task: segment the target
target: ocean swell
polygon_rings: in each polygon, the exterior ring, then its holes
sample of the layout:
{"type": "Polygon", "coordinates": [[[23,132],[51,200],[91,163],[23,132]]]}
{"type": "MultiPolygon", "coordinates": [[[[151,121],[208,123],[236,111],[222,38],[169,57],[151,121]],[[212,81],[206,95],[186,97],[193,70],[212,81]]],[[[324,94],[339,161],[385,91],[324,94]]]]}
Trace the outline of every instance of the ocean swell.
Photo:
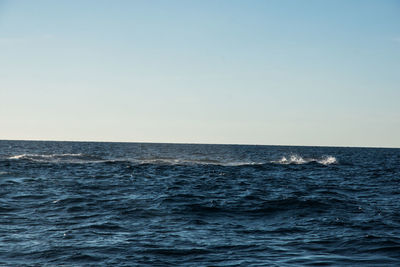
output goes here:
{"type": "Polygon", "coordinates": [[[245,160],[225,159],[225,160],[209,158],[196,158],[190,159],[182,157],[178,158],[153,157],[145,158],[110,158],[110,159],[88,154],[80,153],[70,153],[48,154],[21,154],[9,156],[7,160],[26,160],[35,162],[54,163],[112,163],[125,162],[141,165],[213,165],[230,167],[239,166],[252,166],[274,164],[288,165],[291,164],[301,164],[316,163],[324,165],[337,164],[338,160],[333,156],[328,155],[318,158],[311,158],[305,157],[295,154],[288,156],[283,156],[278,160],[271,160],[257,161],[245,160]]]}

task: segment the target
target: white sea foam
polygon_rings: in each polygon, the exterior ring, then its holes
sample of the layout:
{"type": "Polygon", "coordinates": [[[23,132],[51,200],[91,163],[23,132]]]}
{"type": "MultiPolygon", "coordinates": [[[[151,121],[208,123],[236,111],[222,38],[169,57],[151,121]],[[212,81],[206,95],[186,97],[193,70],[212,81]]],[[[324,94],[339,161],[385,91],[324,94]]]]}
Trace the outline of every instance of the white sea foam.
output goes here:
{"type": "Polygon", "coordinates": [[[7,159],[19,159],[23,158],[27,156],[27,154],[21,154],[19,155],[11,156],[7,159]]]}
{"type": "Polygon", "coordinates": [[[300,156],[298,155],[292,155],[288,158],[284,156],[279,160],[277,161],[272,161],[272,163],[287,164],[303,164],[308,162],[300,156]]]}
{"type": "Polygon", "coordinates": [[[337,159],[333,156],[325,156],[321,158],[317,159],[313,158],[304,158],[299,155],[294,154],[289,157],[284,156],[279,160],[275,161],[271,161],[271,163],[282,164],[305,164],[313,162],[317,162],[317,163],[325,165],[336,164],[338,163],[337,159]]]}
{"type": "Polygon", "coordinates": [[[8,159],[15,160],[24,159],[34,161],[43,162],[54,161],[58,161],[72,159],[77,159],[84,156],[82,153],[64,153],[62,154],[23,154],[15,155],[8,157],[8,159]]]}
{"type": "Polygon", "coordinates": [[[75,157],[84,155],[81,153],[65,153],[63,154],[22,154],[11,156],[10,155],[9,159],[13,159],[30,158],[47,158],[66,157],[75,157]]]}
{"type": "Polygon", "coordinates": [[[208,165],[231,166],[261,165],[270,163],[277,164],[305,164],[315,162],[325,165],[336,164],[338,163],[337,159],[333,156],[328,155],[320,158],[306,158],[297,154],[293,154],[289,156],[282,156],[279,160],[271,161],[262,161],[254,162],[256,161],[225,160],[210,158],[195,158],[191,159],[183,158],[167,158],[163,157],[159,158],[128,158],[106,159],[97,157],[93,155],[87,155],[80,153],[65,153],[61,154],[21,154],[8,157],[8,159],[15,160],[21,160],[21,159],[39,162],[52,162],[75,163],[96,163],[119,162],[130,162],[136,164],[152,164],[175,165],[208,165]]]}
{"type": "Polygon", "coordinates": [[[332,156],[327,156],[317,161],[319,163],[325,165],[336,164],[338,163],[336,158],[332,156]]]}

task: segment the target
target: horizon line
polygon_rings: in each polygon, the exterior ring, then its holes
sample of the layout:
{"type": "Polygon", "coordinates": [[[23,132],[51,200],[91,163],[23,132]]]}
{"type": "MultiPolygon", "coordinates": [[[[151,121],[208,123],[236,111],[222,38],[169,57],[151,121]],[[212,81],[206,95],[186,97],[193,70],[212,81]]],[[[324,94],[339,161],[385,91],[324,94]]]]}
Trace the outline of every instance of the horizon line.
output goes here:
{"type": "Polygon", "coordinates": [[[38,139],[0,139],[0,141],[12,141],[35,142],[74,142],[79,143],[77,142],[86,143],[121,143],[144,144],[165,144],[188,145],[226,145],[249,146],[271,146],[294,147],[314,147],[337,148],[364,148],[387,149],[400,149],[400,147],[376,146],[361,146],[339,145],[308,145],[290,144],[292,145],[284,144],[266,144],[244,143],[207,143],[197,142],[199,143],[193,142],[164,142],[142,141],[117,141],[95,140],[60,140],[38,139]]]}

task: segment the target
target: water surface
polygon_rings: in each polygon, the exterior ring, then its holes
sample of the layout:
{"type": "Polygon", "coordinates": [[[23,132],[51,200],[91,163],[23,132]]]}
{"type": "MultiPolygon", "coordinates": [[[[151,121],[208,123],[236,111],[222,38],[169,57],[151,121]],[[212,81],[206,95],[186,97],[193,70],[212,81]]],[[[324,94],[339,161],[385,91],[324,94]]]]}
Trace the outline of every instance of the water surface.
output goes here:
{"type": "Polygon", "coordinates": [[[144,265],[161,266],[192,265],[203,266],[273,266],[342,265],[400,266],[400,149],[214,145],[69,142],[0,141],[0,265],[11,266],[96,266],[100,265],[121,266],[144,265]]]}

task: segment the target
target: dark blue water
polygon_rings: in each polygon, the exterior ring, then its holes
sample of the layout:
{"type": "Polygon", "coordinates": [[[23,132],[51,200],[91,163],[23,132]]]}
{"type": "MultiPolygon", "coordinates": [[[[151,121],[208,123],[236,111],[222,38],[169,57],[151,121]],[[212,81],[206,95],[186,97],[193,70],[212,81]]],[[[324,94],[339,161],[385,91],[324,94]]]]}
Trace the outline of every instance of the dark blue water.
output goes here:
{"type": "Polygon", "coordinates": [[[400,149],[344,148],[261,146],[114,143],[45,142],[0,141],[0,266],[133,266],[137,265],[166,266],[286,266],[327,265],[400,266],[400,149]]]}

